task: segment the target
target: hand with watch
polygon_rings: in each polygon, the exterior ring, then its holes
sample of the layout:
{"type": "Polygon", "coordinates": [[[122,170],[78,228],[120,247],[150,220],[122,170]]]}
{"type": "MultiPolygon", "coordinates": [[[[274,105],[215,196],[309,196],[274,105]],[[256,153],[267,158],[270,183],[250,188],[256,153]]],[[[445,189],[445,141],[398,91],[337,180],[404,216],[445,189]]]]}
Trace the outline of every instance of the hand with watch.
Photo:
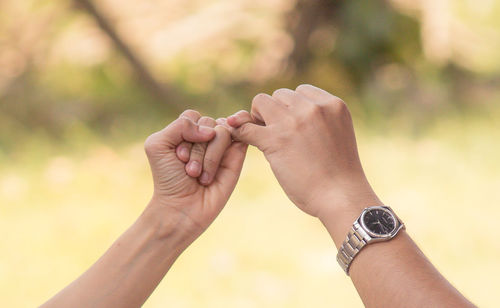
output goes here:
{"type": "Polygon", "coordinates": [[[292,202],[307,214],[317,217],[324,225],[339,249],[337,258],[340,265],[351,278],[364,304],[368,307],[475,307],[456,290],[429,262],[404,230],[404,225],[392,210],[380,201],[368,182],[359,159],[351,115],[345,103],[337,97],[319,88],[309,85],[301,85],[294,90],[286,89],[276,90],[272,95],[260,94],[253,99],[251,112],[241,111],[227,118],[227,123],[231,126],[233,139],[258,147],[264,154],[281,186],[292,202]]]}

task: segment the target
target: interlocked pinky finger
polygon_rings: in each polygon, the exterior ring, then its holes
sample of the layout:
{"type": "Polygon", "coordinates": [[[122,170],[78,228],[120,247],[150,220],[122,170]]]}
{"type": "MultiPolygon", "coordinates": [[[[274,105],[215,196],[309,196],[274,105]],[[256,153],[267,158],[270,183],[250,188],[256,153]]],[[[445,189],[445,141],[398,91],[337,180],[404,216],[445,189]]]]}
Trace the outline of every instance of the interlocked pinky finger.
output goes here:
{"type": "MultiPolygon", "coordinates": [[[[189,161],[186,165],[186,172],[189,176],[197,178],[201,175],[203,166],[203,161],[205,153],[207,146],[206,142],[202,143],[196,143],[192,145],[189,161]]],[[[203,126],[216,127],[216,121],[209,117],[203,116],[198,121],[198,125],[203,126]]]]}
{"type": "Polygon", "coordinates": [[[246,123],[255,123],[256,121],[248,111],[244,110],[240,110],[226,119],[226,124],[227,124],[232,127],[236,128],[246,123]]]}

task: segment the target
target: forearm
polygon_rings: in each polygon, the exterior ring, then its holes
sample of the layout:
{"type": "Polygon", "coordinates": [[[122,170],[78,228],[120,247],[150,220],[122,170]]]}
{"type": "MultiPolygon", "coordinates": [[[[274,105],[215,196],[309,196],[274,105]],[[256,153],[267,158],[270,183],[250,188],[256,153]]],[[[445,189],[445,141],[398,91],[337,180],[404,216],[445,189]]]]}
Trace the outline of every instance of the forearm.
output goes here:
{"type": "MultiPolygon", "coordinates": [[[[395,238],[389,241],[367,245],[360,251],[351,264],[349,274],[362,300],[366,307],[473,307],[473,305],[458,292],[437,270],[428,260],[403,229],[395,238]]],[[[337,247],[341,245],[353,223],[365,207],[383,204],[370,189],[366,192],[342,199],[343,204],[324,213],[320,219],[329,232],[337,247]]]]}
{"type": "MultiPolygon", "coordinates": [[[[337,97],[319,88],[309,85],[300,85],[295,91],[288,89],[277,89],[272,95],[260,94],[252,100],[252,113],[239,112],[226,120],[233,128],[233,138],[256,146],[264,152],[280,184],[293,202],[306,213],[319,217],[330,233],[337,247],[341,245],[353,224],[365,207],[382,205],[366,180],[360,163],[351,115],[345,103],[337,97]]],[[[403,231],[390,241],[366,244],[352,262],[350,275],[365,305],[369,307],[438,307],[449,306],[458,307],[472,305],[450,285],[428,261],[407,234],[403,231]]]]}
{"type": "Polygon", "coordinates": [[[183,230],[176,217],[161,211],[160,207],[151,204],[141,216],[121,237],[116,240],[108,250],[94,265],[75,281],[56,295],[41,307],[140,307],[153,291],[183,250],[188,246],[192,239],[189,233],[183,230]]]}

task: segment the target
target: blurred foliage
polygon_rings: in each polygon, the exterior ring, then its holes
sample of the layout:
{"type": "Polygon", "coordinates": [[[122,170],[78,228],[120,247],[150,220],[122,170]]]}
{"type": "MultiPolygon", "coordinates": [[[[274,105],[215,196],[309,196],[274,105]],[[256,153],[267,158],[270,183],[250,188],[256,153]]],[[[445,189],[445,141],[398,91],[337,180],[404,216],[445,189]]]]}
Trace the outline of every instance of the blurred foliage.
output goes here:
{"type": "MultiPolygon", "coordinates": [[[[289,2],[284,0],[270,4],[240,0],[236,6],[228,1],[193,2],[192,6],[171,14],[166,21],[158,21],[160,16],[152,14],[156,6],[166,6],[165,1],[150,1],[149,6],[125,2],[119,11],[114,0],[103,1],[100,6],[103,15],[114,21],[118,32],[156,76],[159,83],[168,85],[170,90],[181,94],[164,97],[160,100],[149,91],[122,53],[77,1],[71,3],[60,1],[26,1],[22,3],[2,3],[0,11],[0,64],[3,71],[0,75],[0,143],[4,152],[11,152],[22,147],[22,140],[43,135],[60,145],[76,126],[85,126],[89,132],[116,140],[130,140],[131,135],[137,138],[167,122],[179,112],[170,106],[169,100],[179,100],[188,108],[196,108],[212,116],[225,116],[241,108],[249,108],[252,96],[259,92],[269,92],[278,87],[294,87],[302,82],[316,84],[345,99],[357,117],[385,130],[392,119],[408,124],[404,128],[415,134],[448,113],[467,113],[469,109],[490,111],[498,97],[499,70],[484,74],[458,62],[452,57],[437,61],[424,53],[422,29],[425,25],[426,7],[415,8],[404,1],[318,1],[311,5],[306,1],[289,2]],[[148,56],[146,50],[157,40],[136,22],[137,33],[127,32],[125,18],[134,18],[140,21],[149,18],[157,23],[154,28],[174,28],[158,45],[175,46],[176,35],[189,41],[189,33],[201,33],[168,57],[148,56]],[[231,21],[204,37],[205,16],[232,14],[239,20],[231,21]],[[175,32],[176,26],[188,29],[175,32]],[[130,15],[137,11],[145,16],[130,15]]],[[[451,2],[442,0],[455,10],[443,14],[455,14],[472,25],[476,22],[464,9],[465,1],[451,2]]],[[[498,30],[498,23],[494,18],[499,11],[497,3],[492,3],[485,26],[498,30]]]]}

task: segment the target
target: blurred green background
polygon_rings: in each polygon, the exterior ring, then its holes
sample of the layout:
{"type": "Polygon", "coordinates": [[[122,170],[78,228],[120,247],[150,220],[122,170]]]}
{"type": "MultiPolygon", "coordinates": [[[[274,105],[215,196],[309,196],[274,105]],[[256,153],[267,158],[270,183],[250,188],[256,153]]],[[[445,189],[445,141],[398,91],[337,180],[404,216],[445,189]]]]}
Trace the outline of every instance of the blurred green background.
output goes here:
{"type": "MultiPolygon", "coordinates": [[[[497,226],[500,219],[500,121],[500,2],[492,0],[396,0],[388,1],[222,0],[200,1],[192,0],[102,1],[25,0],[21,1],[0,1],[0,235],[0,291],[3,307],[31,307],[39,305],[87,269],[142,211],[152,192],[148,166],[142,147],[145,137],[166,125],[184,109],[192,108],[212,117],[226,116],[240,109],[248,109],[254,94],[311,82],[346,100],[353,114],[361,155],[368,177],[383,201],[397,210],[417,243],[439,269],[461,291],[480,307],[493,307],[499,303],[494,288],[500,276],[500,249],[497,226]]],[[[283,194],[261,153],[251,148],[240,181],[228,205],[211,227],[182,255],[144,307],[362,307],[354,288],[335,262],[335,246],[319,222],[296,209],[283,194]]]]}

